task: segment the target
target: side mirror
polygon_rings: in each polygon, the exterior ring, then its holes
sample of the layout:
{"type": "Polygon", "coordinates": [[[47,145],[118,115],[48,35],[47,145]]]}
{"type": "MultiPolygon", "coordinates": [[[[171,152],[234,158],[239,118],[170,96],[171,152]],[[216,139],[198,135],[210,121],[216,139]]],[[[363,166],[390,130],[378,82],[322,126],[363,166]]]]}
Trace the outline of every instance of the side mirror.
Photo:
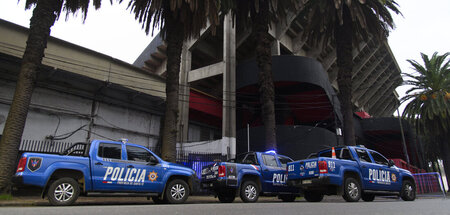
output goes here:
{"type": "Polygon", "coordinates": [[[395,165],[394,161],[393,160],[389,160],[388,166],[391,167],[395,165]]]}

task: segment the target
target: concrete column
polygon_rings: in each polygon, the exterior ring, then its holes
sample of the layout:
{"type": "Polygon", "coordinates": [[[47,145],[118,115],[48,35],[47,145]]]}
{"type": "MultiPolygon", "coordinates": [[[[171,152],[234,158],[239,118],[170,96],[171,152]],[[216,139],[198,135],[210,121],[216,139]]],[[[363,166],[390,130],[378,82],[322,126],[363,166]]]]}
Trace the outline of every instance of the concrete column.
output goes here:
{"type": "Polygon", "coordinates": [[[185,43],[182,53],[181,57],[180,74],[179,79],[180,77],[179,96],[179,100],[178,104],[179,112],[178,131],[177,142],[182,143],[187,142],[188,138],[189,114],[189,109],[190,89],[188,79],[189,81],[189,73],[191,69],[191,52],[188,48],[187,44],[185,43]]]}
{"type": "Polygon", "coordinates": [[[280,41],[276,39],[272,42],[271,47],[271,53],[274,57],[274,55],[277,56],[281,54],[280,45],[280,41]]]}
{"type": "Polygon", "coordinates": [[[233,24],[233,17],[229,12],[224,19],[224,25],[223,33],[224,31],[223,46],[223,54],[225,65],[223,75],[223,104],[222,127],[222,142],[223,146],[227,145],[226,151],[222,150],[222,154],[228,154],[229,158],[234,158],[236,154],[236,42],[235,44],[236,36],[236,30],[233,24]]]}

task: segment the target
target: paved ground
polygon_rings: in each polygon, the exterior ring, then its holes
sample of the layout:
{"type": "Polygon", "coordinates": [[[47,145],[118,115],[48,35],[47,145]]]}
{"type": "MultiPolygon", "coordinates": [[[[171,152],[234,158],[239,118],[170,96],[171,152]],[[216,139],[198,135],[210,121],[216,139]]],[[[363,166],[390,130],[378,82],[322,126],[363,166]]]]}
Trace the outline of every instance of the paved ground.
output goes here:
{"type": "Polygon", "coordinates": [[[299,198],[296,202],[290,203],[285,203],[273,198],[263,198],[256,203],[243,203],[239,201],[230,204],[220,203],[212,197],[204,197],[198,196],[190,198],[188,204],[170,205],[157,205],[152,202],[142,198],[81,198],[77,205],[65,207],[49,207],[47,202],[36,199],[25,199],[9,201],[10,203],[17,202],[31,201],[32,204],[39,204],[35,206],[24,207],[19,205],[6,207],[0,207],[0,214],[5,215],[15,215],[19,214],[26,215],[44,214],[46,215],[59,214],[80,215],[92,214],[101,215],[148,214],[156,215],[160,214],[164,215],[173,214],[193,215],[204,214],[232,215],[253,214],[261,215],[270,214],[300,214],[304,215],[313,214],[328,214],[337,215],[360,214],[404,215],[427,214],[449,214],[450,208],[449,200],[441,198],[418,199],[413,202],[407,202],[396,199],[377,198],[374,202],[366,202],[348,203],[337,197],[327,198],[322,202],[318,203],[311,203],[299,198]]]}

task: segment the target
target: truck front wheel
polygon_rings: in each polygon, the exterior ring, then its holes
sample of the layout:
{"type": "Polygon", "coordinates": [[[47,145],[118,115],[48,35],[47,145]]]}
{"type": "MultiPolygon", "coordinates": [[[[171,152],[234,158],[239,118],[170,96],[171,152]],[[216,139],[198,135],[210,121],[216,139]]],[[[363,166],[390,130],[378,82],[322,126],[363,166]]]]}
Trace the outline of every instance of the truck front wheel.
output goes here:
{"type": "Polygon", "coordinates": [[[176,179],[171,181],[170,182],[167,186],[165,192],[165,200],[169,203],[173,204],[177,204],[184,203],[187,199],[190,193],[190,191],[189,187],[186,182],[180,179],[176,179]]]}
{"type": "Polygon", "coordinates": [[[258,186],[255,182],[251,181],[245,181],[242,185],[240,191],[240,196],[243,202],[250,203],[255,202],[258,200],[259,196],[259,190],[258,186]]]}
{"type": "Polygon", "coordinates": [[[358,202],[361,197],[361,187],[358,181],[358,180],[355,179],[351,177],[349,177],[345,179],[344,184],[344,191],[343,198],[348,202],[358,202]]]}
{"type": "Polygon", "coordinates": [[[405,201],[414,201],[416,196],[416,188],[414,182],[412,182],[409,180],[404,180],[402,186],[401,194],[401,198],[405,201]]]}
{"type": "Polygon", "coordinates": [[[78,182],[72,178],[71,178],[65,177],[67,178],[61,178],[51,183],[48,190],[47,194],[49,201],[52,205],[60,206],[64,206],[73,204],[77,199],[80,193],[79,186],[78,182]]]}
{"type": "Polygon", "coordinates": [[[304,198],[309,202],[319,202],[323,200],[324,195],[318,192],[306,191],[304,193],[304,198]]]}

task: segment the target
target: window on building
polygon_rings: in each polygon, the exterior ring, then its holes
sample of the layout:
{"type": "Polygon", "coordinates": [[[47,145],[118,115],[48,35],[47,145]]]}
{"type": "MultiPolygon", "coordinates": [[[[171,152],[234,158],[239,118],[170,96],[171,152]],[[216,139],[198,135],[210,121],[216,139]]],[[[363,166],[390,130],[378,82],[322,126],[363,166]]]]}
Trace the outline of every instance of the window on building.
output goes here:
{"type": "Polygon", "coordinates": [[[150,152],[142,148],[133,146],[127,146],[127,156],[128,160],[132,161],[145,162],[156,162],[157,160],[150,152]]]}
{"type": "Polygon", "coordinates": [[[118,144],[106,143],[100,143],[98,152],[98,156],[103,158],[116,159],[121,159],[121,157],[122,145],[118,144]]]}

